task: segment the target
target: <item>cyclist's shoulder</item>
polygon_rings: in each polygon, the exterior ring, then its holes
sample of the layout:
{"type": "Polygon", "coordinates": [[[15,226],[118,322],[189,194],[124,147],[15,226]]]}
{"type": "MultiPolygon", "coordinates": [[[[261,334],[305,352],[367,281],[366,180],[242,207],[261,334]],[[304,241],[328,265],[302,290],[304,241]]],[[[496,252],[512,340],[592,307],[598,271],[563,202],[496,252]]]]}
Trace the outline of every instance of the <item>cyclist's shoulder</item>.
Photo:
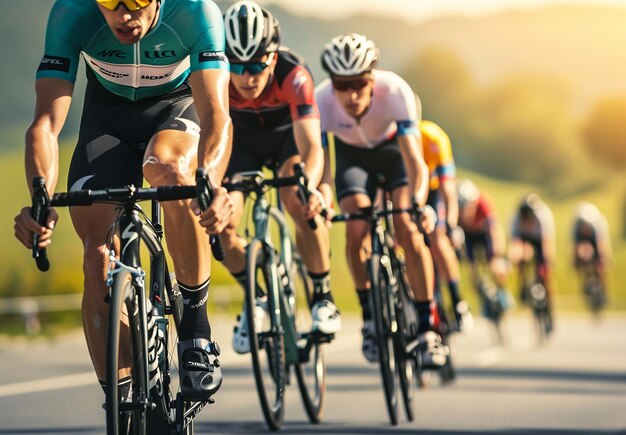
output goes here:
{"type": "Polygon", "coordinates": [[[420,120],[420,131],[422,135],[426,140],[430,142],[436,146],[439,152],[447,151],[451,151],[451,146],[449,137],[447,134],[439,125],[432,121],[428,120],[420,120]]]}
{"type": "Polygon", "coordinates": [[[282,87],[285,85],[294,84],[301,86],[308,83],[312,87],[314,86],[312,74],[304,58],[298,53],[285,46],[281,46],[277,53],[278,58],[275,70],[276,78],[279,86],[282,87]]]}

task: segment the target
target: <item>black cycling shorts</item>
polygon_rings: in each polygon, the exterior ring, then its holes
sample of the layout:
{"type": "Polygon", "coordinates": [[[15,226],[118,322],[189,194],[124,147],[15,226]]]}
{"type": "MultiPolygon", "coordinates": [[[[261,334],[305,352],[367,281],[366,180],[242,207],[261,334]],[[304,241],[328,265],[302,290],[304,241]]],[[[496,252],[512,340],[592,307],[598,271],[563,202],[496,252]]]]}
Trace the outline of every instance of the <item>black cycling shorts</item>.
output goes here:
{"type": "Polygon", "coordinates": [[[366,194],[374,201],[379,176],[384,179],[383,188],[389,191],[408,184],[408,180],[402,155],[397,142],[393,139],[385,142],[372,149],[353,146],[343,142],[335,136],[335,145],[336,165],[335,182],[338,201],[347,196],[361,193],[366,194]]]}
{"type": "Polygon", "coordinates": [[[163,96],[149,98],[134,102],[111,93],[90,79],[86,92],[78,140],[70,165],[68,179],[68,190],[96,189],[129,185],[141,186],[143,182],[142,167],[143,155],[148,143],[157,132],[169,129],[184,131],[197,136],[199,132],[199,119],[193,103],[190,87],[186,84],[163,96]]]}
{"type": "Polygon", "coordinates": [[[251,129],[235,124],[233,132],[233,144],[231,156],[226,173],[227,178],[238,172],[261,170],[265,166],[273,170],[280,168],[285,161],[291,157],[299,154],[291,124],[267,129],[251,129]]]}
{"type": "Polygon", "coordinates": [[[483,249],[485,254],[488,261],[494,257],[493,244],[491,236],[488,232],[484,231],[480,232],[465,232],[465,246],[466,254],[470,262],[473,263],[476,261],[475,249],[479,246],[483,249]]]}

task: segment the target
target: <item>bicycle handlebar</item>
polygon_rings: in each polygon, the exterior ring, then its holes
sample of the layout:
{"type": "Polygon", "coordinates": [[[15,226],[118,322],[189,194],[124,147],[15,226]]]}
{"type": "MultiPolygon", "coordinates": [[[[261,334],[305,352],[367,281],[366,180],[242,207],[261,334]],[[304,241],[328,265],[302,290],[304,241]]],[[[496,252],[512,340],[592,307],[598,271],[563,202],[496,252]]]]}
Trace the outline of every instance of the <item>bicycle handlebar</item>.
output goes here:
{"type": "MultiPolygon", "coordinates": [[[[51,199],[46,189],[44,177],[33,177],[33,193],[31,215],[41,226],[45,225],[49,207],[58,206],[64,207],[71,206],[85,206],[100,202],[136,202],[145,200],[168,201],[185,199],[198,198],[202,211],[206,210],[213,198],[213,190],[204,170],[198,170],[196,177],[197,186],[163,186],[147,188],[137,188],[132,185],[116,188],[110,188],[94,190],[88,189],[59,193],[55,193],[51,199]]],[[[45,248],[38,248],[39,235],[34,234],[32,250],[38,269],[46,272],[50,267],[45,248]]],[[[221,241],[218,236],[211,236],[210,240],[213,254],[218,261],[222,261],[225,255],[221,241]]]]}
{"type": "MultiPolygon", "coordinates": [[[[307,186],[308,182],[303,170],[305,163],[297,163],[293,165],[294,176],[278,177],[268,179],[264,178],[263,173],[259,171],[243,172],[235,175],[234,178],[240,177],[242,179],[223,184],[229,190],[240,190],[247,194],[254,191],[260,191],[266,187],[271,187],[275,188],[291,186],[297,186],[298,190],[298,198],[306,205],[311,194],[307,186]]],[[[317,223],[313,217],[307,221],[309,226],[314,231],[317,227],[317,223]]],[[[319,214],[326,219],[328,212],[325,207],[319,214]]]]}
{"type": "Polygon", "coordinates": [[[331,220],[331,222],[344,222],[356,220],[371,220],[388,215],[407,213],[414,215],[418,217],[423,213],[423,209],[415,209],[414,207],[390,209],[378,209],[374,207],[365,207],[360,209],[362,211],[355,213],[346,213],[335,215],[331,220]]]}
{"type": "MultiPolygon", "coordinates": [[[[46,189],[44,177],[38,177],[33,178],[32,182],[33,190],[33,195],[31,213],[32,218],[40,224],[40,225],[45,226],[49,201],[49,196],[46,189]]],[[[46,249],[38,247],[40,237],[36,232],[33,236],[32,255],[39,270],[44,272],[48,270],[50,265],[47,256],[46,249]]]]}
{"type": "MultiPolygon", "coordinates": [[[[196,191],[199,203],[202,211],[207,210],[214,197],[214,192],[210,181],[204,168],[199,168],[196,172],[196,191]]],[[[221,240],[218,235],[210,235],[210,242],[213,255],[219,261],[223,261],[225,257],[224,249],[221,240]]]]}

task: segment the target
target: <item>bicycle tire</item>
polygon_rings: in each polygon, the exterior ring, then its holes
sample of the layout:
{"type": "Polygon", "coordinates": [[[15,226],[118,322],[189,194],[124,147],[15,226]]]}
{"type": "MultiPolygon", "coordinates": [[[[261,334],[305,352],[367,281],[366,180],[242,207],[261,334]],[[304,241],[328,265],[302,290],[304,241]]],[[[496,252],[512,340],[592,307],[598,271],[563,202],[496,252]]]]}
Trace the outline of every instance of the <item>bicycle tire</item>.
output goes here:
{"type": "Polygon", "coordinates": [[[389,282],[381,265],[381,256],[375,252],[368,261],[371,284],[372,308],[376,332],[379,358],[379,364],[387,409],[389,418],[392,425],[398,425],[398,393],[397,382],[398,378],[394,350],[394,342],[389,323],[389,308],[386,294],[388,290],[389,282]]]}
{"type": "Polygon", "coordinates": [[[415,311],[408,293],[408,286],[400,270],[394,267],[398,286],[398,295],[396,310],[396,318],[398,322],[398,330],[400,333],[396,335],[396,346],[394,350],[396,358],[397,370],[399,377],[400,392],[403,399],[405,414],[408,421],[414,421],[413,399],[415,394],[415,383],[414,378],[417,371],[414,365],[417,361],[416,357],[406,353],[406,349],[409,342],[410,338],[417,338],[417,316],[410,317],[411,310],[415,311]]]}
{"type": "Polygon", "coordinates": [[[185,421],[177,421],[177,415],[184,415],[188,408],[189,402],[182,400],[177,400],[181,393],[178,363],[178,342],[179,342],[175,312],[182,312],[182,298],[174,294],[172,278],[165,269],[164,283],[165,287],[161,296],[161,312],[168,314],[163,320],[163,325],[158,325],[163,329],[165,342],[163,348],[164,354],[159,356],[159,371],[160,379],[159,388],[151,389],[151,398],[156,407],[148,412],[147,425],[149,435],[169,435],[173,433],[184,435],[194,435],[193,419],[185,425],[185,421]],[[182,406],[182,412],[177,412],[176,406],[182,406]],[[166,310],[166,300],[169,305],[166,310]]]}
{"type": "Polygon", "coordinates": [[[265,247],[261,241],[254,239],[248,244],[246,265],[247,275],[245,294],[245,313],[249,331],[250,343],[250,350],[255,381],[261,407],[267,425],[273,430],[281,429],[284,421],[284,397],[286,381],[286,365],[284,347],[284,339],[280,322],[276,324],[274,319],[281,317],[273,314],[280,308],[280,302],[274,299],[275,290],[271,279],[269,261],[264,251],[265,247]],[[257,294],[257,287],[266,293],[268,301],[268,311],[270,315],[270,327],[257,332],[255,326],[255,313],[257,294]]]}
{"type": "MultiPolygon", "coordinates": [[[[304,409],[311,423],[319,423],[322,417],[326,392],[326,368],[322,344],[310,335],[306,338],[299,339],[298,344],[300,359],[294,368],[304,409]]],[[[295,328],[297,335],[303,331],[311,331],[312,319],[310,307],[313,288],[302,259],[297,252],[294,256],[292,279],[293,288],[296,296],[295,328]]]]}
{"type": "Polygon", "coordinates": [[[135,435],[146,435],[146,408],[142,406],[142,402],[147,404],[148,392],[148,381],[145,375],[147,371],[147,356],[142,353],[146,346],[145,337],[138,312],[135,308],[136,296],[132,282],[132,276],[128,271],[122,270],[115,277],[111,292],[107,341],[106,398],[106,419],[108,435],[116,435],[125,433],[119,426],[121,408],[128,409],[126,412],[130,413],[131,433],[135,435]],[[132,397],[130,404],[122,404],[118,395],[119,369],[120,356],[125,353],[130,354],[131,373],[130,373],[132,397]],[[128,328],[130,339],[127,343],[126,336],[121,334],[122,312],[124,304],[128,314],[128,328]]]}

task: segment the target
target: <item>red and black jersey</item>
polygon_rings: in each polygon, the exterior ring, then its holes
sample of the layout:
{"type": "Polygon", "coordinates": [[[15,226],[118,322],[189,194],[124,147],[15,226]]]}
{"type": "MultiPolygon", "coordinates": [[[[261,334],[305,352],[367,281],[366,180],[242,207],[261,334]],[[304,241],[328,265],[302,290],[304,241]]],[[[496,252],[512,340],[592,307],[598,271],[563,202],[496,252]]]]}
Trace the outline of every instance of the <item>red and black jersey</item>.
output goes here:
{"type": "Polygon", "coordinates": [[[314,82],[311,73],[302,57],[285,47],[281,47],[277,54],[278,58],[274,74],[270,81],[260,96],[255,99],[246,99],[240,96],[232,84],[230,86],[230,113],[235,129],[275,128],[290,125],[296,120],[310,117],[319,118],[319,112],[314,96],[314,82]]]}

